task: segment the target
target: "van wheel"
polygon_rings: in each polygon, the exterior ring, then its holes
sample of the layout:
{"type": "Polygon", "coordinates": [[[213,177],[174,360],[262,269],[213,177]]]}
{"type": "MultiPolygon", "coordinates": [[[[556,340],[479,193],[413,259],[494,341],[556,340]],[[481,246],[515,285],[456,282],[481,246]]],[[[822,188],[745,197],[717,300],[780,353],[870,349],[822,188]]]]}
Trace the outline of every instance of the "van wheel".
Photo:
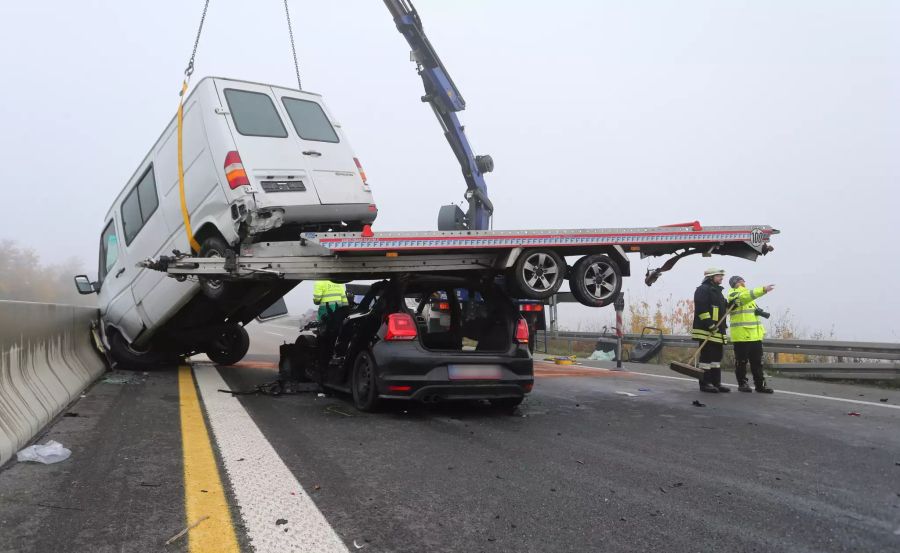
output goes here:
{"type": "Polygon", "coordinates": [[[158,368],[168,365],[176,365],[179,361],[178,355],[151,351],[153,350],[141,351],[134,349],[122,335],[118,332],[112,332],[110,343],[110,353],[113,359],[116,363],[116,368],[126,370],[144,370],[158,368]]]}
{"type": "Polygon", "coordinates": [[[561,256],[552,250],[546,249],[529,249],[520,254],[512,269],[512,282],[515,289],[522,297],[532,299],[547,299],[558,291],[565,277],[566,265],[561,256]]]}
{"type": "Polygon", "coordinates": [[[577,261],[572,269],[569,280],[570,288],[574,297],[579,303],[591,307],[601,307],[611,304],[620,292],[623,282],[621,270],[616,262],[606,255],[602,254],[594,254],[583,257],[577,261]]]}
{"type": "Polygon", "coordinates": [[[208,344],[205,353],[214,363],[221,365],[232,365],[243,359],[249,349],[250,341],[249,336],[245,328],[237,324],[229,324],[217,331],[214,338],[208,344]]]}
{"type": "Polygon", "coordinates": [[[364,412],[370,412],[376,410],[381,403],[378,394],[376,379],[376,366],[374,360],[368,352],[364,351],[359,353],[355,360],[352,375],[351,384],[354,402],[357,409],[364,412]]]}
{"type": "MultiPolygon", "coordinates": [[[[226,281],[220,278],[201,276],[199,279],[201,289],[208,298],[215,300],[221,300],[226,299],[233,295],[236,289],[236,283],[226,281]]],[[[207,237],[202,243],[200,251],[200,257],[218,257],[225,258],[230,249],[225,240],[217,236],[207,237]]]]}

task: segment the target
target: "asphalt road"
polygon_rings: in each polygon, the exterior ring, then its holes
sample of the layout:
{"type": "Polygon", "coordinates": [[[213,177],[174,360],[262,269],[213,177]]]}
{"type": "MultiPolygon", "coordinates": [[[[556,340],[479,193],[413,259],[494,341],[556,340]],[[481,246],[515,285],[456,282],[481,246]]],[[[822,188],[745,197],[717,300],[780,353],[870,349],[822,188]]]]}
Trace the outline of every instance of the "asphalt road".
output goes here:
{"type": "MultiPolygon", "coordinates": [[[[214,388],[248,389],[275,378],[273,350],[294,330],[275,322],[253,328],[254,353],[239,367],[197,365],[196,376],[241,549],[278,550],[263,534],[275,530],[300,542],[311,531],[318,540],[336,536],[339,545],[307,550],[422,551],[867,551],[900,551],[900,393],[862,387],[787,380],[772,382],[780,392],[771,396],[737,393],[701,396],[694,384],[660,367],[638,365],[623,373],[581,366],[571,370],[540,363],[535,391],[514,415],[506,415],[481,404],[457,404],[428,408],[400,403],[374,415],[356,412],[347,398],[306,394],[278,397],[247,395],[234,400],[214,388]],[[254,517],[271,526],[260,531],[254,517]]],[[[164,542],[187,525],[184,503],[191,483],[183,473],[177,377],[176,370],[130,374],[126,383],[100,382],[69,410],[81,416],[61,418],[46,434],[73,449],[73,458],[57,465],[10,464],[0,472],[0,551],[187,551],[185,538],[165,547],[164,542]]]]}

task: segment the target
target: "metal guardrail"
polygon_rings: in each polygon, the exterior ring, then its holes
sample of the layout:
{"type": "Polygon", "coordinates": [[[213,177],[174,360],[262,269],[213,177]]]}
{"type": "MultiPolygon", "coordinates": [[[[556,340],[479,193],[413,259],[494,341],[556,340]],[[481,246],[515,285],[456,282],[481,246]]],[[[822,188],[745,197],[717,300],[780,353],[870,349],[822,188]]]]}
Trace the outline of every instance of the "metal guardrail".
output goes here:
{"type": "MultiPolygon", "coordinates": [[[[845,362],[845,359],[858,359],[892,361],[900,361],[900,343],[861,342],[817,340],[777,339],[767,339],[762,342],[766,352],[776,354],[775,362],[768,367],[779,372],[828,378],[859,379],[885,379],[900,378],[900,363],[880,362],[845,362]],[[778,363],[778,354],[799,354],[836,359],[803,363],[778,363]]],[[[615,335],[583,332],[560,331],[554,334],[548,332],[546,338],[574,342],[596,342],[601,339],[614,340],[615,335]]],[[[663,347],[691,348],[696,347],[696,342],[688,335],[663,335],[663,347]]],[[[626,345],[635,343],[642,337],[638,334],[628,334],[623,338],[626,345]]],[[[542,332],[537,335],[539,340],[545,339],[542,332]]],[[[727,350],[733,346],[727,345],[727,350]]]]}

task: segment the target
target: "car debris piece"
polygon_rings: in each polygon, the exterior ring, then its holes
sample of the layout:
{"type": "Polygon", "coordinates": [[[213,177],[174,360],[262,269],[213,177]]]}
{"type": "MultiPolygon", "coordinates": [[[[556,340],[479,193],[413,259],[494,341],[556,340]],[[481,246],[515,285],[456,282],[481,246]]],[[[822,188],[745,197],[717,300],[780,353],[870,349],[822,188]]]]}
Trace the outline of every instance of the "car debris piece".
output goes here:
{"type": "Polygon", "coordinates": [[[27,447],[17,452],[17,460],[20,462],[35,462],[45,464],[54,464],[65,460],[70,457],[72,452],[60,443],[54,440],[50,440],[44,444],[35,444],[27,447]]]}

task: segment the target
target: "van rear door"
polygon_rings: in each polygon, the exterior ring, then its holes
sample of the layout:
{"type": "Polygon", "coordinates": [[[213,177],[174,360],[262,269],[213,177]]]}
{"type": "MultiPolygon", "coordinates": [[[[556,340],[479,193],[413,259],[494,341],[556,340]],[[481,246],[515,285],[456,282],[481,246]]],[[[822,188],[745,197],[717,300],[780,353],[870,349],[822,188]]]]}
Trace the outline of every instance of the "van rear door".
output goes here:
{"type": "MultiPolygon", "coordinates": [[[[257,201],[265,205],[265,191],[271,182],[289,183],[278,188],[277,205],[320,205],[319,199],[304,156],[298,154],[296,140],[291,137],[275,105],[271,87],[249,83],[216,79],[216,88],[221,104],[227,107],[226,117],[240,158],[253,189],[258,192],[257,201]]],[[[217,160],[224,170],[224,157],[228,152],[221,152],[222,159],[217,160]]]]}
{"type": "Polygon", "coordinates": [[[322,204],[370,204],[372,196],[367,186],[363,181],[350,146],[330,119],[318,98],[311,95],[301,99],[299,92],[288,93],[273,89],[278,96],[282,108],[286,113],[301,147],[301,152],[310,171],[322,204]]]}

